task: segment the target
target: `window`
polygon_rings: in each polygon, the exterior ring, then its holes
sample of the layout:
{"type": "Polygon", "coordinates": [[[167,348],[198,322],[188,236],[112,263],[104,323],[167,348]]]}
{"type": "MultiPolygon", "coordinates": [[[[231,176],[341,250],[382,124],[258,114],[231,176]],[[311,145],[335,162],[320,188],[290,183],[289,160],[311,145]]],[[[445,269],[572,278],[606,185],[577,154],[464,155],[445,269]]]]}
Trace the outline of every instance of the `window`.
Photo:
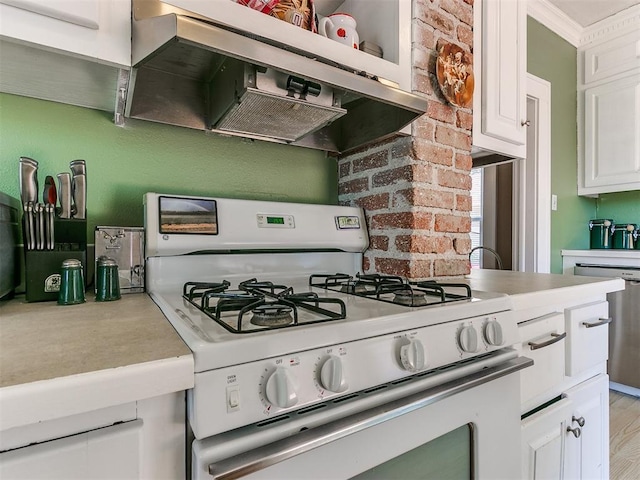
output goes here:
{"type": "MultiPolygon", "coordinates": [[[[471,192],[472,201],[471,222],[471,231],[470,236],[472,249],[482,244],[482,222],[483,200],[483,168],[476,168],[471,170],[472,187],[471,192]]],[[[480,257],[481,251],[477,250],[471,256],[471,268],[481,268],[480,257]]]]}

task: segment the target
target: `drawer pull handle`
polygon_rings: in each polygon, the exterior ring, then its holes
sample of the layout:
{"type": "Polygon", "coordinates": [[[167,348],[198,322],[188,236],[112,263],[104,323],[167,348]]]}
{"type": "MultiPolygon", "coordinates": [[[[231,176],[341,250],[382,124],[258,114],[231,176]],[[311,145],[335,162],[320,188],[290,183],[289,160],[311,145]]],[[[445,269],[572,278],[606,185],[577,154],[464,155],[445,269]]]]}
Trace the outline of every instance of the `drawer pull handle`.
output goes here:
{"type": "Polygon", "coordinates": [[[580,427],[584,427],[585,423],[586,423],[584,417],[581,417],[577,418],[574,416],[572,416],[572,422],[577,422],[579,426],[580,427]]]}
{"type": "Polygon", "coordinates": [[[587,328],[591,328],[611,323],[613,319],[611,317],[607,318],[600,318],[599,321],[592,323],[586,322],[582,322],[582,326],[583,325],[587,328]]]}
{"type": "Polygon", "coordinates": [[[571,428],[573,427],[567,427],[567,432],[571,432],[574,436],[576,438],[580,438],[581,434],[581,428],[579,427],[571,428]]]}
{"type": "Polygon", "coordinates": [[[531,350],[534,350],[546,347],[547,346],[554,344],[560,341],[566,337],[566,332],[561,334],[551,333],[551,335],[553,338],[547,341],[539,343],[529,342],[528,341],[528,346],[529,344],[531,350]]]}

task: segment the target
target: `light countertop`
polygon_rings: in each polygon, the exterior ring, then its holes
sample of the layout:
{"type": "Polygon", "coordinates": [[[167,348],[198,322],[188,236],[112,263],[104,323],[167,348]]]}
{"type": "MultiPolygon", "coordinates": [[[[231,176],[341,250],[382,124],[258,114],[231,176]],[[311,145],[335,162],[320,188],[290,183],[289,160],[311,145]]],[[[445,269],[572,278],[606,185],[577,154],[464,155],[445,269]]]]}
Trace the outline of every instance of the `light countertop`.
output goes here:
{"type": "Polygon", "coordinates": [[[484,269],[474,269],[466,278],[472,290],[487,292],[497,292],[509,295],[513,299],[514,308],[524,308],[544,302],[554,302],[578,300],[625,289],[625,280],[594,277],[554,274],[530,273],[484,269]]]}
{"type": "Polygon", "coordinates": [[[193,358],[191,352],[158,308],[146,294],[129,294],[114,302],[95,302],[92,295],[88,295],[86,304],[59,307],[55,302],[25,303],[23,296],[0,304],[0,430],[29,423],[58,417],[187,389],[193,386],[193,358]]]}
{"type": "MultiPolygon", "coordinates": [[[[114,302],[95,302],[91,295],[85,304],[59,307],[55,302],[25,303],[21,297],[0,304],[0,431],[12,428],[192,388],[194,383],[193,355],[158,308],[146,294],[129,294],[114,302]]],[[[466,279],[473,290],[509,294],[516,309],[547,302],[555,302],[573,298],[577,300],[624,289],[624,280],[551,274],[538,274],[491,270],[474,270],[466,279]]]]}

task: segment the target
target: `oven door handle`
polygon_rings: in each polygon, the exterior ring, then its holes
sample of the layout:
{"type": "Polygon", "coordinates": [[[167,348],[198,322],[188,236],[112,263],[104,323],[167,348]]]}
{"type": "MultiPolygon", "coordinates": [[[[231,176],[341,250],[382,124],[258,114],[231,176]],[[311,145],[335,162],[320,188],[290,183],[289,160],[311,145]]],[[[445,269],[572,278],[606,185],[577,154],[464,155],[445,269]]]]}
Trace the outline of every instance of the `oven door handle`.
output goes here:
{"type": "Polygon", "coordinates": [[[208,465],[209,472],[214,480],[233,480],[264,469],[288,459],[378,424],[385,422],[451,396],[495,380],[533,365],[533,361],[525,357],[517,357],[492,367],[487,368],[460,378],[355,414],[299,433],[295,435],[208,465]]]}

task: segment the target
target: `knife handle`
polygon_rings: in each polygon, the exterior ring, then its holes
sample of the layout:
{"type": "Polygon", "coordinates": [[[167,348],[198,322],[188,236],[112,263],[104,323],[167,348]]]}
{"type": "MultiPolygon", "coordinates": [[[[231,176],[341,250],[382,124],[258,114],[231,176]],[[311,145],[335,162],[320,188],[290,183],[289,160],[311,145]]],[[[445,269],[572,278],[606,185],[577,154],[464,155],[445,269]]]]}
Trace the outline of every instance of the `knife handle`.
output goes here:
{"type": "Polygon", "coordinates": [[[62,218],[67,219],[71,218],[71,176],[69,172],[58,173],[57,177],[59,184],[58,193],[57,191],[60,202],[60,208],[59,217],[62,218]]]}
{"type": "Polygon", "coordinates": [[[30,202],[36,202],[38,193],[37,173],[38,167],[38,162],[28,157],[20,157],[20,173],[21,199],[23,203],[30,202]]]}
{"type": "Polygon", "coordinates": [[[35,250],[35,232],[34,223],[33,202],[30,201],[25,204],[26,230],[26,248],[29,250],[35,250]]]}
{"type": "Polygon", "coordinates": [[[47,250],[54,250],[55,242],[54,219],[55,206],[50,203],[45,206],[46,210],[47,224],[47,234],[46,238],[47,244],[47,250]]]}
{"type": "Polygon", "coordinates": [[[77,174],[72,177],[72,194],[74,203],[73,218],[80,219],[85,219],[86,215],[86,174],[77,174]]]}
{"type": "Polygon", "coordinates": [[[44,210],[44,206],[42,203],[38,203],[35,205],[36,219],[36,250],[45,250],[45,227],[44,210]]]}

